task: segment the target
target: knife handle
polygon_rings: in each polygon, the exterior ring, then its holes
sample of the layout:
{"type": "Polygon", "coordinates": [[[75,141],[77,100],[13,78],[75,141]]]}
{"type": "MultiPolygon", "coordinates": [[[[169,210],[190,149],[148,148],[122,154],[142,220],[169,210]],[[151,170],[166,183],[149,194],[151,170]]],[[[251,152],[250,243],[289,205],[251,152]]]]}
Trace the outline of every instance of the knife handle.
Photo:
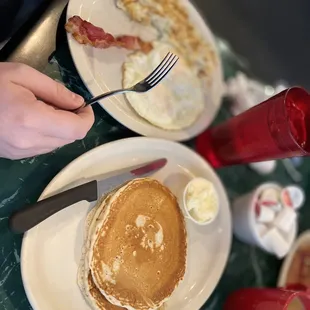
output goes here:
{"type": "Polygon", "coordinates": [[[85,200],[90,202],[98,200],[97,187],[97,181],[92,181],[87,183],[73,188],[35,203],[20,210],[19,210],[12,214],[9,220],[9,226],[12,231],[16,233],[23,233],[32,228],[49,217],[61,210],[77,202],[85,200]]]}

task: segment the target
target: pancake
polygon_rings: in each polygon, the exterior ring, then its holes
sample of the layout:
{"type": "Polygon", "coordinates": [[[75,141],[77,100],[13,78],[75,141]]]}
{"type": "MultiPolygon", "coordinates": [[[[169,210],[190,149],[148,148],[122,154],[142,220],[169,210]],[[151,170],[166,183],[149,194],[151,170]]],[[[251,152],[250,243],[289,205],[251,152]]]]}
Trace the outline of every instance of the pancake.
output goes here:
{"type": "Polygon", "coordinates": [[[95,229],[91,237],[90,249],[88,255],[89,265],[94,283],[101,293],[112,304],[132,310],[151,310],[159,308],[170,296],[184,276],[186,265],[187,239],[184,218],[174,195],[164,186],[156,180],[146,179],[137,179],[128,183],[113,194],[109,200],[105,200],[105,208],[98,221],[95,229]]]}
{"type": "Polygon", "coordinates": [[[91,274],[88,262],[88,254],[90,247],[90,243],[91,237],[95,230],[96,226],[96,222],[99,221],[104,213],[105,207],[105,203],[113,196],[113,192],[111,194],[104,196],[89,213],[86,220],[85,230],[84,237],[84,245],[82,251],[82,255],[79,268],[78,275],[78,284],[83,295],[85,299],[92,309],[99,310],[124,310],[124,308],[116,306],[112,304],[101,294],[99,290],[94,283],[91,274]]]}
{"type": "MultiPolygon", "coordinates": [[[[78,272],[78,285],[85,299],[92,309],[99,310],[121,310],[125,308],[117,306],[112,304],[102,295],[100,291],[96,286],[92,278],[89,266],[88,259],[88,254],[90,247],[90,243],[91,237],[95,231],[97,221],[101,220],[104,213],[106,204],[107,204],[115,192],[110,193],[101,198],[94,208],[89,212],[86,219],[84,237],[84,242],[80,264],[78,272]]],[[[163,306],[157,310],[165,310],[164,306],[163,306]]]]}

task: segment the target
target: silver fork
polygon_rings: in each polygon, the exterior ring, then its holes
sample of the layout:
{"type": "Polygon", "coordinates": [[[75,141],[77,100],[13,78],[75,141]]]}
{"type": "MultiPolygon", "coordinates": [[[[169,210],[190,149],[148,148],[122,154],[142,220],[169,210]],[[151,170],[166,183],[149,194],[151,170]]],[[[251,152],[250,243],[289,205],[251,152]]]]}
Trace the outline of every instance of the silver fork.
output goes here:
{"type": "Polygon", "coordinates": [[[179,58],[174,53],[169,52],[158,66],[144,79],[130,88],[122,89],[111,91],[105,93],[95,97],[85,102],[85,104],[80,108],[78,110],[87,106],[91,105],[99,100],[115,95],[130,92],[136,92],[140,93],[147,92],[161,82],[174,66],[177,62],[179,58]]]}

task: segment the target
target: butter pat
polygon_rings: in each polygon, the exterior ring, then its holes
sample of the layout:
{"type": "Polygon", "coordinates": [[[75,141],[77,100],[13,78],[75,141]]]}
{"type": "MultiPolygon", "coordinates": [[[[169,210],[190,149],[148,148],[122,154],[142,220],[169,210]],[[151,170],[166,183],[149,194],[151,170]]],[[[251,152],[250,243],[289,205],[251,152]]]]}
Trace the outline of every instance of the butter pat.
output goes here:
{"type": "Polygon", "coordinates": [[[209,181],[205,179],[201,178],[196,178],[189,182],[185,190],[184,194],[184,202],[187,213],[196,221],[199,223],[208,223],[214,220],[218,212],[219,206],[219,201],[217,193],[215,188],[213,184],[209,181]]]}

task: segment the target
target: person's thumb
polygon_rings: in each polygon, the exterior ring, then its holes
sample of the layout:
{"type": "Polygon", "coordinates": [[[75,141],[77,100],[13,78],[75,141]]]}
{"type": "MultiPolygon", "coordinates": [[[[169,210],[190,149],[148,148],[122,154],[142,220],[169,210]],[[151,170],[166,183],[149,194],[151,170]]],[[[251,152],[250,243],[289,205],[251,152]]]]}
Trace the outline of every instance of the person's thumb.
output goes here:
{"type": "Polygon", "coordinates": [[[63,85],[55,81],[47,76],[32,68],[26,65],[20,64],[14,64],[12,63],[7,65],[13,66],[10,71],[10,80],[14,83],[24,87],[31,91],[36,97],[56,107],[67,110],[73,110],[78,108],[83,105],[84,99],[80,96],[72,92],[63,85]]]}

